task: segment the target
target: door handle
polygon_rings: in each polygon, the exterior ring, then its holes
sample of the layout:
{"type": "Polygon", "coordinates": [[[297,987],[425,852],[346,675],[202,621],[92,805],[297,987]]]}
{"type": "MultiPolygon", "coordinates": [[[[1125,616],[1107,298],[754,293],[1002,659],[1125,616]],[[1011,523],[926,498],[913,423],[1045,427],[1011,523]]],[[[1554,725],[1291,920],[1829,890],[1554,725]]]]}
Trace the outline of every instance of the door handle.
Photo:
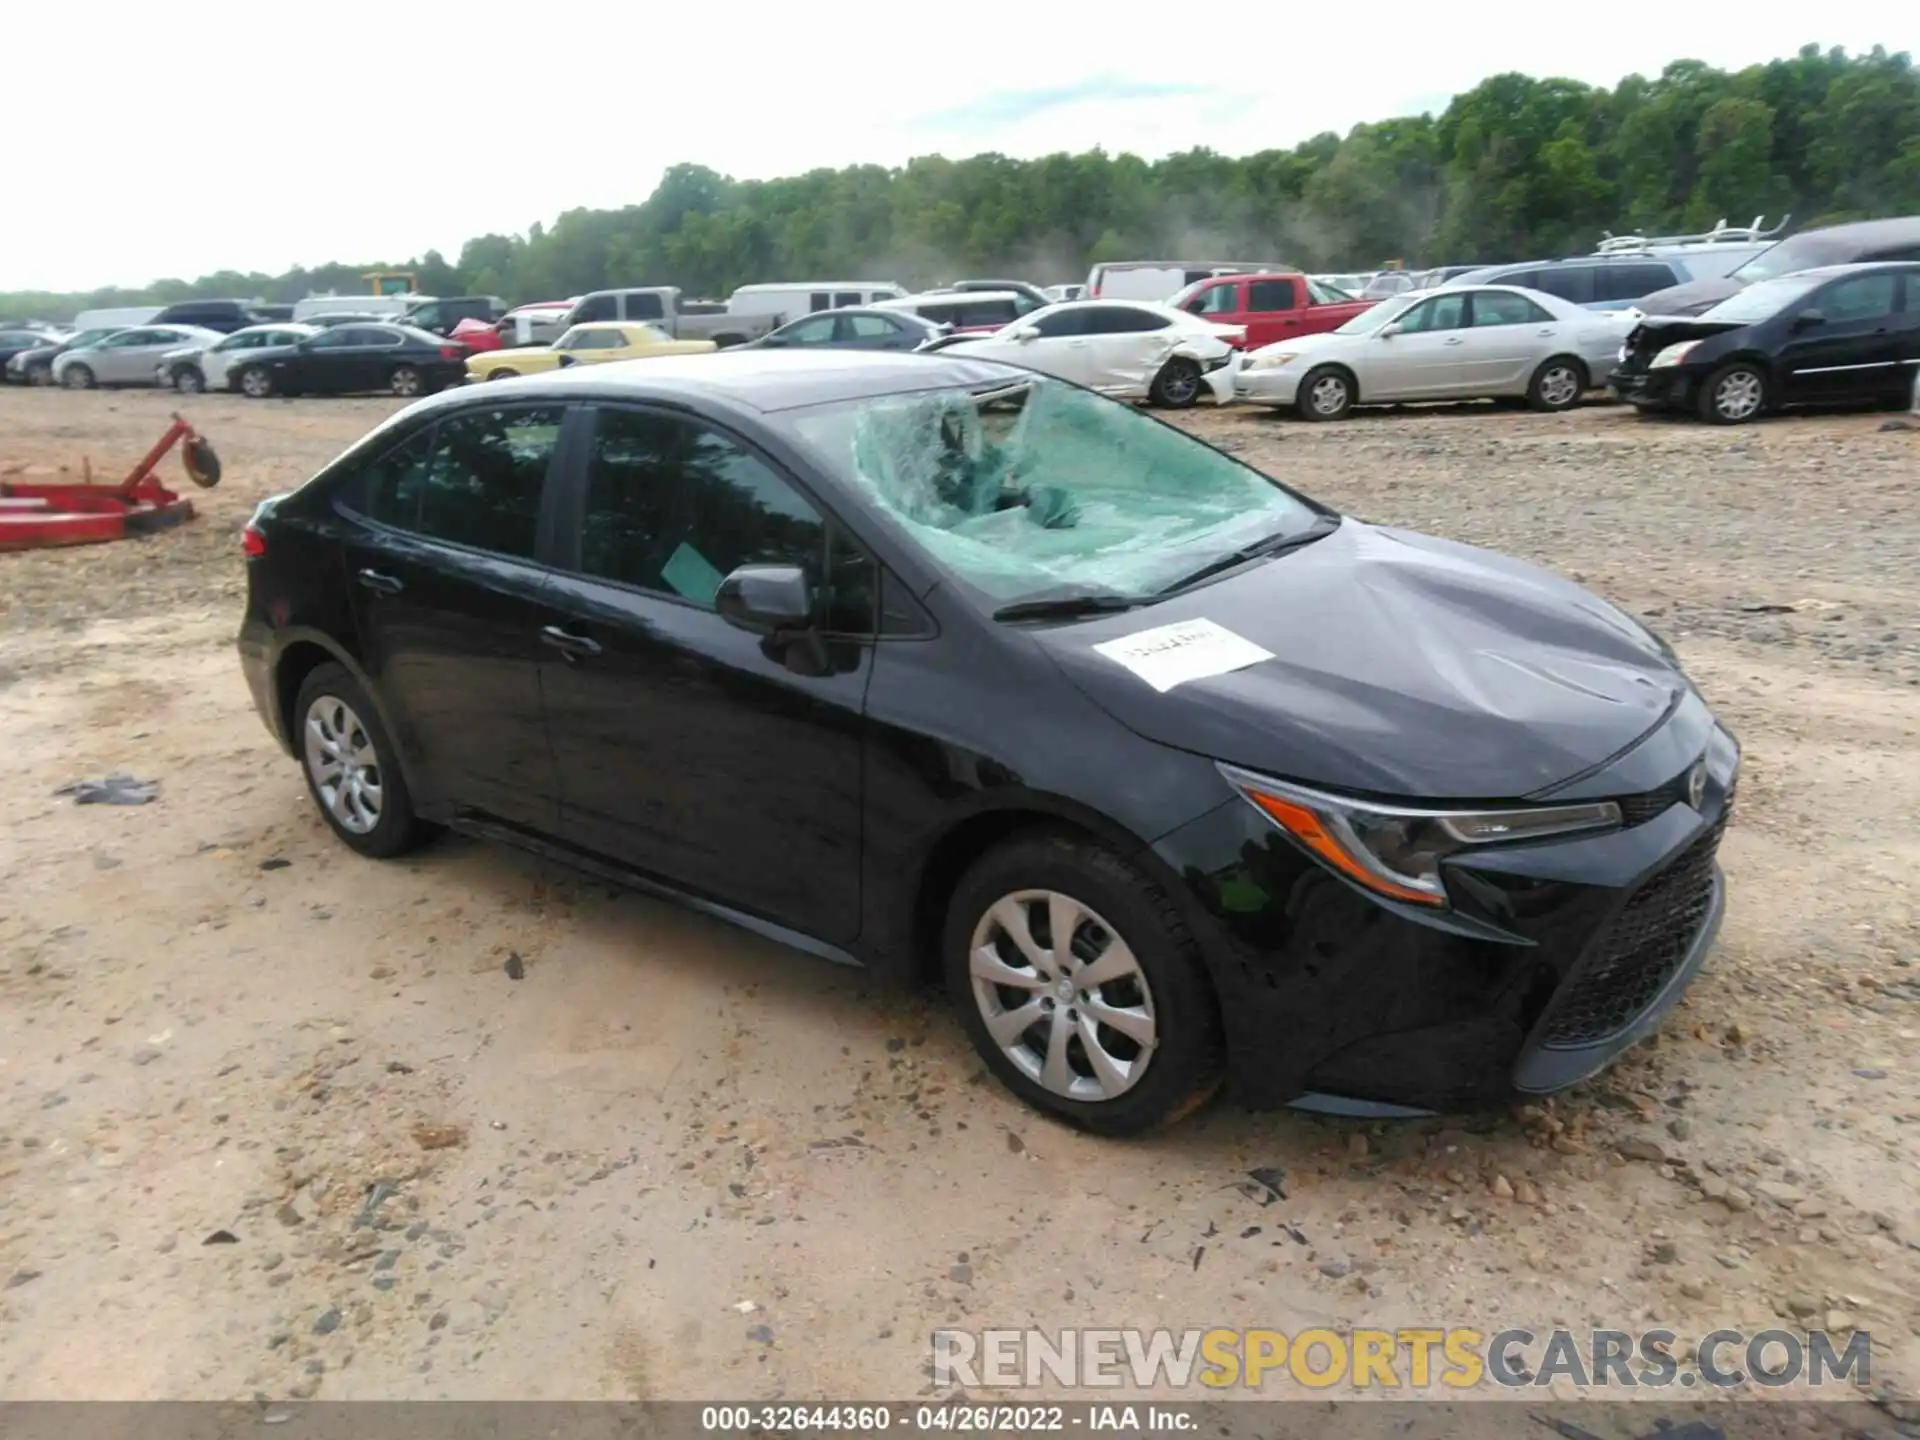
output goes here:
{"type": "Polygon", "coordinates": [[[1552,327],[1539,329],[1536,333],[1538,337],[1549,338],[1556,334],[1552,327]]]}
{"type": "Polygon", "coordinates": [[[541,632],[542,643],[559,650],[570,658],[598,655],[602,648],[596,641],[569,631],[558,625],[544,626],[541,632]]]}
{"type": "Polygon", "coordinates": [[[1461,345],[1464,340],[1460,337],[1449,337],[1443,343],[1448,346],[1454,346],[1461,345]]]}
{"type": "Polygon", "coordinates": [[[398,578],[370,569],[361,569],[356,576],[357,584],[379,595],[396,595],[404,589],[404,583],[398,578]]]}

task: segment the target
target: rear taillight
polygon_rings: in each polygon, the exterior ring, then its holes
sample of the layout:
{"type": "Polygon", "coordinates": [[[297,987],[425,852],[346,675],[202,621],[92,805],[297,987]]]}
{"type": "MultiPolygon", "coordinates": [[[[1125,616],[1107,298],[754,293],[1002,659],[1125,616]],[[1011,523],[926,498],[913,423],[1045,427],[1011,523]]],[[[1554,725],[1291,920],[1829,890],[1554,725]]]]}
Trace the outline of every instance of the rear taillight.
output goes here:
{"type": "Polygon", "coordinates": [[[266,536],[257,528],[249,523],[243,530],[243,552],[249,558],[262,558],[267,552],[266,536]]]}
{"type": "Polygon", "coordinates": [[[447,344],[440,347],[439,353],[441,358],[447,360],[459,360],[465,357],[467,352],[464,346],[457,344],[447,344]]]}

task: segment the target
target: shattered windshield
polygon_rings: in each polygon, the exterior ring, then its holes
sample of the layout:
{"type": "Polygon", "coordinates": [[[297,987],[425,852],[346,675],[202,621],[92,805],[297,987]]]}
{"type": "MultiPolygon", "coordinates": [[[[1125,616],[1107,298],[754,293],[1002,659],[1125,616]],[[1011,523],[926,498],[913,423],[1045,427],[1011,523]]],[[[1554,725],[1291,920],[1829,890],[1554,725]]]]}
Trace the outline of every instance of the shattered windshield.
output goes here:
{"type": "Polygon", "coordinates": [[[808,407],[781,417],[828,469],[994,605],[1058,596],[1113,595],[1143,599],[1243,547],[1304,532],[1326,513],[1266,476],[1127,405],[1042,376],[980,388],[951,388],[808,407]]]}

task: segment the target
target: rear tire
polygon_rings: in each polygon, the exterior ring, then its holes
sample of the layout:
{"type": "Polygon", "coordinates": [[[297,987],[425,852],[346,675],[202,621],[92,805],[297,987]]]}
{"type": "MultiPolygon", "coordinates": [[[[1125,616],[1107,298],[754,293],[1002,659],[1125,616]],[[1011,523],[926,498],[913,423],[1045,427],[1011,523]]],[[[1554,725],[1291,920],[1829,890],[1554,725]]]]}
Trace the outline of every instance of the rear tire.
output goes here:
{"type": "Polygon", "coordinates": [[[262,399],[270,397],[274,392],[274,383],[270,372],[260,366],[247,366],[240,371],[232,384],[245,398],[262,399]]]}
{"type": "Polygon", "coordinates": [[[394,395],[404,398],[413,398],[423,393],[423,386],[421,374],[414,366],[400,365],[392,371],[389,380],[389,388],[394,395]]]}
{"type": "Polygon", "coordinates": [[[1218,1006],[1197,945],[1172,900],[1148,875],[1092,839],[1065,833],[1031,833],[989,850],[965,873],[950,898],[942,939],[947,984],[978,1053],[1003,1084],[1032,1107],[1084,1130],[1108,1136],[1130,1136],[1173,1122],[1203,1105],[1220,1086],[1225,1052],[1218,1006]],[[1056,948],[1050,928],[1057,916],[1072,930],[1056,948]]]}
{"type": "Polygon", "coordinates": [[[1172,409],[1191,408],[1197,401],[1203,387],[1201,367],[1192,360],[1177,356],[1165,362],[1149,387],[1149,400],[1157,407],[1172,409]]]}
{"type": "Polygon", "coordinates": [[[62,376],[62,383],[67,389],[80,390],[96,388],[97,383],[95,375],[87,365],[75,364],[66,368],[62,376]]]}
{"type": "Polygon", "coordinates": [[[492,371],[485,377],[487,381],[491,382],[514,378],[518,372],[507,368],[500,368],[492,371]]]}
{"type": "Polygon", "coordinates": [[[1735,361],[1717,369],[1701,387],[1696,400],[1696,407],[1700,417],[1708,423],[1726,425],[1749,423],[1765,413],[1770,399],[1767,378],[1757,365],[1744,361],[1735,361]]]}
{"type": "Polygon", "coordinates": [[[1350,414],[1356,397],[1353,376],[1338,366],[1323,366],[1308,373],[1302,380],[1296,395],[1296,412],[1304,419],[1317,422],[1344,419],[1350,414]]]}
{"type": "Polygon", "coordinates": [[[1550,357],[1537,368],[1529,383],[1526,401],[1532,409],[1546,413],[1562,412],[1577,407],[1589,385],[1585,366],[1575,357],[1562,355],[1550,357]]]}
{"type": "Polygon", "coordinates": [[[429,830],[416,816],[395,751],[366,692],[343,666],[329,662],[316,667],[301,684],[290,719],[295,752],[300,758],[309,793],[329,827],[348,847],[370,858],[393,858],[419,846],[429,830]]]}

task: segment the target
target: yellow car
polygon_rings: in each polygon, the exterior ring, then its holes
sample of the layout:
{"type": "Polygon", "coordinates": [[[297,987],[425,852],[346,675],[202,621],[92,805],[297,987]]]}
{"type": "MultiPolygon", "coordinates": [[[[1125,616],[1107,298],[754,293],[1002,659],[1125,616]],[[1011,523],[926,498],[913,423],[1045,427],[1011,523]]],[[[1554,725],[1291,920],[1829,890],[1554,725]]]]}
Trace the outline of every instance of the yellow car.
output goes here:
{"type": "Polygon", "coordinates": [[[712,352],[718,348],[712,340],[676,340],[655,325],[633,322],[592,322],[572,326],[550,346],[521,347],[473,354],[466,362],[469,380],[495,380],[548,371],[577,363],[599,363],[648,357],[712,352]]]}

